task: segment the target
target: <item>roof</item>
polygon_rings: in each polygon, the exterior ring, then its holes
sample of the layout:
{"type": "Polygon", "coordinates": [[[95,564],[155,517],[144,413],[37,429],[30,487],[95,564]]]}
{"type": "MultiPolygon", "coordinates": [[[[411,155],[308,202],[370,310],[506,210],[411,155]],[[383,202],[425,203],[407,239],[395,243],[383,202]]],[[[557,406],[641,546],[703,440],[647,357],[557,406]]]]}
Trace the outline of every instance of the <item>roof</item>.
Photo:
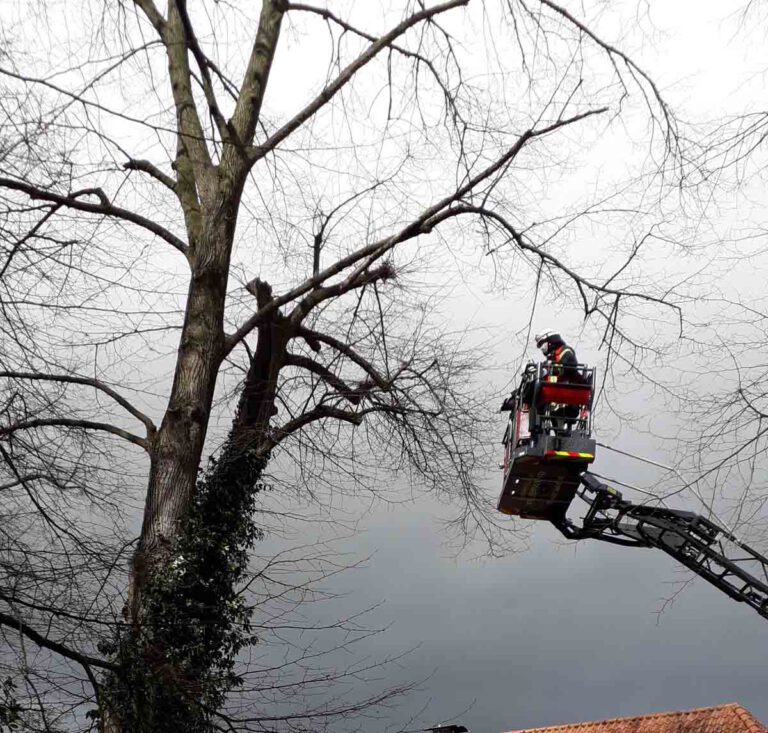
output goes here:
{"type": "Polygon", "coordinates": [[[743,733],[768,733],[768,729],[740,704],[732,703],[718,706],[684,711],[665,712],[627,718],[620,718],[601,721],[594,721],[539,728],[528,728],[508,733],[743,733]]]}

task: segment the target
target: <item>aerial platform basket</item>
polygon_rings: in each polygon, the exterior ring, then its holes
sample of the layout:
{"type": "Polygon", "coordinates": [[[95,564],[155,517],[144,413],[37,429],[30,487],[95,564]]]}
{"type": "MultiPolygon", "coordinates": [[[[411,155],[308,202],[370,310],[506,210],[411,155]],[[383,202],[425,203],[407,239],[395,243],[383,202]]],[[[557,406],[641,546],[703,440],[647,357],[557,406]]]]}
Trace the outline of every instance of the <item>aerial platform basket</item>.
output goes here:
{"type": "Polygon", "coordinates": [[[581,475],[594,459],[596,443],[591,437],[594,370],[586,365],[564,367],[545,362],[540,364],[531,363],[526,367],[520,387],[515,392],[509,420],[503,441],[505,447],[503,488],[498,505],[499,512],[534,519],[556,520],[564,515],[579,488],[581,475]]]}

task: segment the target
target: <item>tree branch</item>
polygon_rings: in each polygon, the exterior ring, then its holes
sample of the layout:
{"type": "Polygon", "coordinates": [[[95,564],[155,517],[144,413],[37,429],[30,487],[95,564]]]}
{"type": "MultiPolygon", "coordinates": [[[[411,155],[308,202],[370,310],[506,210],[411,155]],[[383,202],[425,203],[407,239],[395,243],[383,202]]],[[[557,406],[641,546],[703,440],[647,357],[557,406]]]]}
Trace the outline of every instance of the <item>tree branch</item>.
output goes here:
{"type": "Polygon", "coordinates": [[[0,611],[0,624],[8,628],[16,630],[38,646],[54,652],[81,665],[87,670],[91,667],[97,667],[114,672],[118,672],[118,667],[101,659],[82,654],[44,636],[26,623],[0,611]]]}
{"type": "MultiPolygon", "coordinates": [[[[345,67],[334,80],[330,83],[305,107],[253,151],[249,161],[252,165],[277,146],[333,98],[339,90],[345,86],[357,72],[377,56],[379,52],[391,45],[393,41],[415,25],[454,8],[466,5],[470,0],[449,0],[431,8],[426,8],[410,16],[373,43],[356,59],[345,67]]],[[[282,7],[290,8],[290,2],[282,7]]]]}
{"type": "Polygon", "coordinates": [[[173,192],[177,194],[177,185],[175,180],[163,172],[148,160],[140,159],[131,159],[122,166],[127,170],[134,170],[144,172],[148,174],[160,182],[173,192]]]}
{"type": "Polygon", "coordinates": [[[55,479],[47,474],[38,473],[34,473],[21,476],[13,481],[0,485],[0,491],[8,490],[16,487],[17,486],[24,486],[28,483],[44,479],[52,482],[53,483],[57,483],[55,479]]]}
{"type": "Polygon", "coordinates": [[[385,262],[377,268],[360,273],[353,279],[348,279],[332,286],[317,288],[311,292],[294,308],[289,317],[290,322],[294,325],[299,325],[309,313],[313,309],[326,300],[340,296],[352,290],[375,282],[394,278],[396,274],[392,265],[385,262]]]}
{"type": "Polygon", "coordinates": [[[120,428],[107,423],[69,418],[40,418],[21,422],[5,427],[0,427],[0,436],[5,436],[21,430],[33,429],[39,427],[69,427],[87,430],[98,430],[110,433],[120,437],[141,447],[149,453],[150,441],[120,428]]]}
{"type": "Polygon", "coordinates": [[[191,83],[191,72],[189,67],[187,39],[183,19],[183,9],[186,0],[170,0],[168,4],[168,18],[163,39],[166,47],[170,80],[176,110],[179,138],[179,155],[191,162],[194,172],[194,177],[200,187],[203,184],[212,164],[203,129],[195,101],[191,83]]]}
{"type": "Polygon", "coordinates": [[[357,426],[361,424],[364,416],[370,409],[357,412],[352,412],[324,404],[320,404],[308,411],[303,413],[276,430],[269,436],[268,441],[272,447],[276,445],[290,435],[311,423],[321,419],[332,418],[347,422],[357,426]]]}
{"type": "Polygon", "coordinates": [[[78,384],[86,386],[90,386],[103,392],[109,396],[130,413],[144,424],[150,438],[156,431],[156,426],[150,418],[133,406],[130,402],[108,385],[96,379],[71,375],[48,374],[36,372],[30,372],[0,371],[0,378],[6,378],[47,381],[78,384]]]}
{"type": "Polygon", "coordinates": [[[23,244],[31,238],[35,237],[40,230],[51,217],[57,212],[60,207],[59,205],[52,205],[35,225],[23,236],[16,241],[8,254],[5,262],[0,270],[0,279],[4,276],[14,256],[23,244]]]}
{"type": "Polygon", "coordinates": [[[199,210],[199,195],[214,196],[213,166],[193,94],[188,57],[188,44],[183,18],[184,0],[168,0],[168,19],[164,20],[155,6],[153,0],[134,0],[135,4],[142,10],[158,33],[166,49],[169,77],[176,114],[176,128],[177,147],[175,165],[178,180],[174,188],[183,209],[189,233],[196,232],[199,210]]]}
{"type": "Polygon", "coordinates": [[[345,280],[350,282],[398,244],[433,230],[435,223],[429,224],[443,210],[460,199],[512,161],[529,141],[585,119],[605,112],[608,108],[597,108],[563,119],[559,119],[546,127],[526,130],[510,148],[507,152],[450,194],[426,209],[416,218],[396,233],[365,246],[338,260],[332,265],[280,296],[273,299],[249,318],[236,332],[225,339],[221,357],[225,357],[239,341],[246,336],[268,316],[283,305],[312,290],[329,278],[358,263],[357,267],[345,280]]]}
{"type": "MultiPolygon", "coordinates": [[[[272,64],[276,50],[284,11],[275,0],[263,0],[258,27],[254,43],[233,114],[229,122],[229,127],[233,130],[238,146],[226,148],[222,157],[222,166],[227,170],[233,168],[238,160],[245,155],[245,148],[239,146],[250,146],[253,140],[267,86],[272,64]]],[[[251,167],[246,163],[244,171],[251,167]]]]}
{"type": "Polygon", "coordinates": [[[209,70],[209,63],[199,44],[189,17],[186,6],[186,0],[179,0],[178,8],[188,47],[194,56],[201,75],[203,92],[210,112],[215,122],[223,143],[230,142],[231,130],[221,111],[216,98],[209,70]]]}
{"type": "Polygon", "coordinates": [[[165,241],[186,256],[188,252],[187,244],[178,237],[152,220],[137,214],[129,210],[118,207],[111,203],[104,192],[100,189],[85,189],[64,195],[55,193],[17,180],[6,178],[0,178],[0,187],[21,192],[27,195],[31,200],[43,200],[69,208],[90,213],[104,215],[131,222],[149,231],[165,241]],[[93,195],[99,200],[98,204],[80,200],[80,196],[93,195]]]}
{"type": "Polygon", "coordinates": [[[144,13],[157,32],[161,40],[165,42],[166,21],[165,20],[160,13],[152,0],[134,0],[134,2],[144,13]]]}
{"type": "Polygon", "coordinates": [[[371,363],[359,354],[349,345],[329,335],[309,329],[301,326],[297,331],[297,335],[304,339],[310,344],[320,342],[325,343],[348,358],[366,372],[379,388],[383,391],[388,390],[392,383],[379,373],[371,363]]]}
{"type": "MultiPolygon", "coordinates": [[[[660,107],[664,116],[667,129],[665,136],[669,143],[670,137],[677,142],[676,126],[668,106],[651,76],[640,67],[632,59],[619,49],[600,38],[588,27],[580,21],[562,6],[550,0],[538,0],[541,4],[549,8],[572,24],[582,33],[591,39],[606,52],[609,57],[617,57],[621,59],[635,82],[637,82],[636,73],[647,83],[660,107]]],[[[645,91],[641,89],[644,97],[648,103],[649,101],[645,91]]],[[[620,74],[618,68],[614,65],[616,72],[620,74]]]]}
{"type": "Polygon", "coordinates": [[[380,186],[393,180],[395,174],[392,174],[386,178],[377,180],[369,186],[361,190],[354,193],[340,202],[326,215],[318,211],[319,216],[323,220],[318,229],[315,231],[313,239],[313,262],[312,275],[317,276],[320,271],[320,256],[325,241],[326,231],[335,215],[350,203],[363,196],[374,191],[380,186]]]}
{"type": "Polygon", "coordinates": [[[303,413],[271,433],[265,440],[259,448],[260,453],[271,450],[281,442],[299,430],[314,422],[329,418],[359,426],[367,415],[375,413],[405,414],[405,409],[400,406],[378,403],[355,412],[352,412],[324,404],[318,405],[313,409],[303,413]]]}
{"type": "Polygon", "coordinates": [[[311,372],[319,377],[337,391],[339,395],[344,397],[354,404],[360,403],[360,396],[354,388],[350,386],[326,367],[310,358],[302,355],[288,353],[285,358],[284,363],[285,366],[294,366],[311,372]]]}
{"type": "Polygon", "coordinates": [[[581,276],[569,267],[561,260],[533,244],[526,242],[520,233],[499,213],[481,206],[466,205],[462,204],[441,213],[434,221],[435,225],[451,217],[466,214],[475,214],[494,221],[512,238],[519,249],[533,253],[542,260],[552,265],[570,277],[578,285],[587,313],[590,309],[583,287],[596,293],[602,293],[607,295],[631,297],[675,308],[678,312],[680,308],[662,298],[649,295],[643,293],[617,289],[595,283],[581,276]]]}
{"type": "MultiPolygon", "coordinates": [[[[435,67],[433,62],[425,56],[394,43],[390,43],[388,47],[401,55],[427,67],[433,78],[442,91],[446,102],[456,119],[461,117],[457,108],[454,97],[435,67]]],[[[339,26],[342,30],[359,36],[371,42],[377,42],[375,36],[352,25],[326,8],[317,7],[303,3],[288,2],[285,7],[288,12],[293,10],[306,12],[318,15],[328,22],[332,22],[339,26]]]]}

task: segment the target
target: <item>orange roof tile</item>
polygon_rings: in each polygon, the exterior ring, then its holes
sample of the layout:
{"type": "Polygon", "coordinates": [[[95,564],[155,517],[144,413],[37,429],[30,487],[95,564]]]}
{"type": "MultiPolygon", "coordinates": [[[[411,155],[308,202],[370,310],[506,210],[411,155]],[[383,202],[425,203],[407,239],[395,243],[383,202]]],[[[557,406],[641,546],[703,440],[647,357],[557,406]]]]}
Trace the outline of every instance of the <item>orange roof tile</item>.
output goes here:
{"type": "Polygon", "coordinates": [[[632,717],[561,725],[550,727],[522,729],[508,733],[768,733],[768,729],[763,725],[748,711],[738,704],[732,703],[718,706],[684,711],[675,711],[632,717]]]}

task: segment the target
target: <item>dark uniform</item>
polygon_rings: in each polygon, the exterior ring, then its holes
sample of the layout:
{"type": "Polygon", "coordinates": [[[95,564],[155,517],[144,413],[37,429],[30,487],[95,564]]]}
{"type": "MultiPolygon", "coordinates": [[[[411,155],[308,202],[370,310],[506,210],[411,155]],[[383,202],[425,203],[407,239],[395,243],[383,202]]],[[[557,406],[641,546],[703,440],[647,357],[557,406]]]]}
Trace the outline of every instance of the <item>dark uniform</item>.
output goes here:
{"type": "MultiPolygon", "coordinates": [[[[551,363],[546,379],[551,382],[560,380],[577,382],[582,378],[577,369],[578,361],[574,350],[563,341],[559,334],[549,331],[536,337],[537,345],[545,355],[547,361],[551,363]]],[[[521,397],[522,404],[530,405],[533,397],[533,381],[536,370],[535,362],[530,362],[525,366],[523,382],[520,388],[522,392],[521,397]]],[[[515,399],[518,393],[518,388],[501,404],[500,412],[514,410],[515,399]]]]}
{"type": "Polygon", "coordinates": [[[578,361],[574,350],[569,346],[557,335],[557,341],[548,341],[549,347],[547,354],[547,359],[553,363],[550,376],[555,377],[564,381],[578,381],[579,377],[578,371],[576,368],[578,361]]]}
{"type": "MultiPolygon", "coordinates": [[[[546,378],[549,381],[560,381],[582,383],[582,377],[577,368],[579,362],[573,348],[567,345],[558,333],[547,333],[537,339],[537,344],[545,354],[548,360],[552,365],[546,378]]],[[[579,414],[579,408],[575,406],[569,406],[563,405],[552,409],[550,414],[554,428],[567,428],[569,422],[577,419],[579,414]]]]}

